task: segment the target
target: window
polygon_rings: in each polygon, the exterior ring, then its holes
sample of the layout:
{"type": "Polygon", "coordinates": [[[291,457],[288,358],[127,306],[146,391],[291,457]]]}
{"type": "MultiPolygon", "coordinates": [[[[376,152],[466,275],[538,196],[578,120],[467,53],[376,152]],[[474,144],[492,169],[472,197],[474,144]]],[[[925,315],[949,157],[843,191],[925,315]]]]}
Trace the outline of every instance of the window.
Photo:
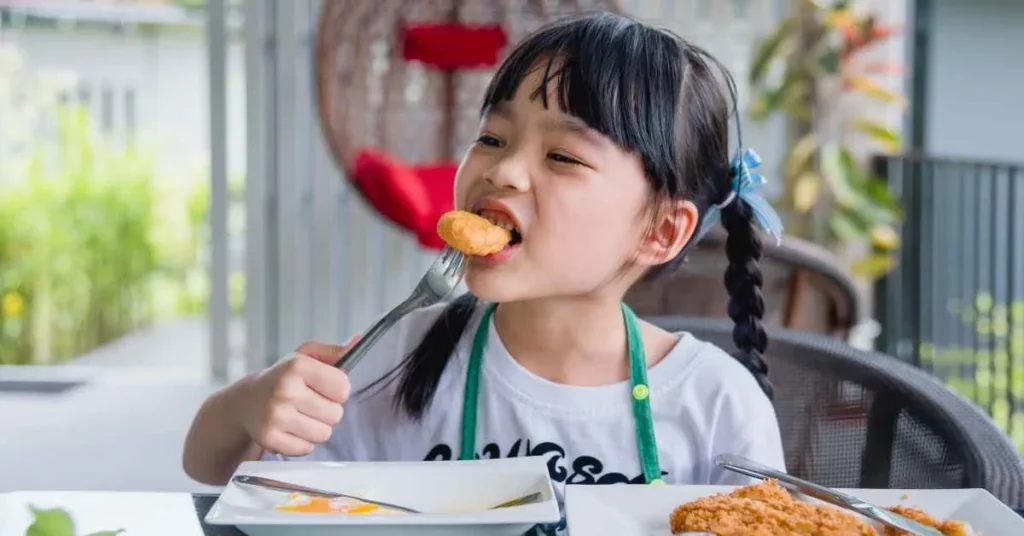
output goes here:
{"type": "Polygon", "coordinates": [[[711,9],[711,0],[695,0],[695,16],[698,22],[709,22],[712,16],[711,9]]]}
{"type": "Polygon", "coordinates": [[[134,88],[125,88],[123,95],[123,133],[126,141],[130,143],[134,140],[136,128],[136,97],[134,88]]]}
{"type": "Polygon", "coordinates": [[[100,115],[101,121],[100,125],[103,132],[110,133],[114,127],[114,98],[112,88],[108,85],[103,88],[101,95],[101,104],[100,115]]]}
{"type": "Polygon", "coordinates": [[[91,109],[91,92],[89,87],[84,84],[80,84],[77,90],[77,98],[78,104],[82,107],[86,109],[91,109]]]}
{"type": "Polygon", "coordinates": [[[733,15],[735,19],[744,20],[748,19],[750,8],[750,0],[732,0],[733,15]]]}

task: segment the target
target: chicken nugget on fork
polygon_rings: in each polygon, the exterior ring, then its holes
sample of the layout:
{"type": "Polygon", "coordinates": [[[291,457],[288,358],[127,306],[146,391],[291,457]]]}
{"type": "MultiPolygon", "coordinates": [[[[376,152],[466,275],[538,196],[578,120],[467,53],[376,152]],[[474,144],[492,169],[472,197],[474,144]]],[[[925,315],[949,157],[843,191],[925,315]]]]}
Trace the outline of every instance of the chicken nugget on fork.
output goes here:
{"type": "Polygon", "coordinates": [[[446,213],[439,219],[437,227],[438,233],[447,244],[467,255],[478,256],[484,256],[499,252],[507,246],[512,239],[512,232],[498,225],[479,215],[465,211],[457,210],[446,213]]]}

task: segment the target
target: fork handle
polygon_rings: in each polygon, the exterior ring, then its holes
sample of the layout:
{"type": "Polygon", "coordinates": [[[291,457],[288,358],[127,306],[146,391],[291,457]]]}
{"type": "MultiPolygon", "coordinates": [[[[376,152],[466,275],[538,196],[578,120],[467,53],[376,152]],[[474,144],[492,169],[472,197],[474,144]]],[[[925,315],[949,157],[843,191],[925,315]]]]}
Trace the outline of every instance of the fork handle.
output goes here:
{"type": "Polygon", "coordinates": [[[235,483],[251,485],[288,493],[299,493],[311,496],[316,496],[328,498],[344,498],[414,514],[423,513],[417,510],[394,504],[381,501],[377,501],[352,495],[298,485],[269,478],[251,475],[235,475],[231,481],[235,483]]]}
{"type": "Polygon", "coordinates": [[[410,312],[420,307],[424,302],[424,297],[416,293],[391,310],[366,331],[357,343],[334,365],[348,374],[391,327],[410,312]]]}

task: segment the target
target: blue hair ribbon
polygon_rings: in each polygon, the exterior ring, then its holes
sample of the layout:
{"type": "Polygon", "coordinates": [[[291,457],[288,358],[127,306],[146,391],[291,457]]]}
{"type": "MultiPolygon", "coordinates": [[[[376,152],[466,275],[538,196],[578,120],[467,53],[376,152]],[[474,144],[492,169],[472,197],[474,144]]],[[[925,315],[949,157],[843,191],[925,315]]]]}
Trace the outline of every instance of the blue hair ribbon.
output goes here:
{"type": "Polygon", "coordinates": [[[720,203],[711,205],[707,210],[698,234],[698,238],[703,236],[721,222],[721,211],[737,199],[741,199],[751,208],[754,218],[763,231],[774,237],[777,245],[781,244],[783,233],[783,224],[779,216],[769,203],[758,191],[766,183],[766,179],[760,174],[752,172],[762,164],[760,156],[753,149],[748,149],[734,157],[731,167],[733,172],[732,191],[726,199],[720,203]]]}

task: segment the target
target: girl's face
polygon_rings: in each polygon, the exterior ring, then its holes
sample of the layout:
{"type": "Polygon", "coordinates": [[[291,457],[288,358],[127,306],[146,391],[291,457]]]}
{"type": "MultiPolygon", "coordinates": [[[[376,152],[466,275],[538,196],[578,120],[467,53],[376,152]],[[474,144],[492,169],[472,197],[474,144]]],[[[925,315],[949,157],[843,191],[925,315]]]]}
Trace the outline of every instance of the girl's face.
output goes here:
{"type": "Polygon", "coordinates": [[[639,158],[626,152],[578,119],[558,109],[554,83],[549,83],[548,109],[539,96],[531,98],[542,81],[544,68],[536,69],[521,82],[513,98],[491,108],[482,121],[478,138],[466,153],[455,178],[456,207],[514,226],[522,241],[488,258],[473,258],[465,279],[470,290],[482,299],[501,302],[592,294],[617,278],[636,255],[651,222],[647,209],[651,192],[639,158]]]}

